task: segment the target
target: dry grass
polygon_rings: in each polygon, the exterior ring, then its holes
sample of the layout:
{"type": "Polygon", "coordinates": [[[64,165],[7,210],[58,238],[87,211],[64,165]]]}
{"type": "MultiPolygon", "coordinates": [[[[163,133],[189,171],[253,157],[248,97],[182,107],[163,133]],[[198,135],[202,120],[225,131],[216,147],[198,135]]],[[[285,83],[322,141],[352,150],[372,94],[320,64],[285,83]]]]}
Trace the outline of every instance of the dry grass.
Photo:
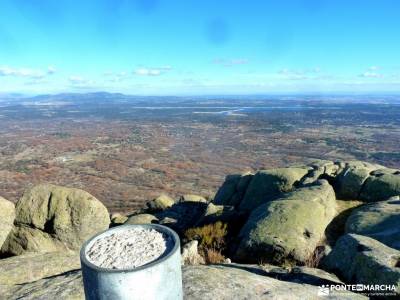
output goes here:
{"type": "Polygon", "coordinates": [[[219,221],[213,224],[209,224],[201,227],[191,228],[187,230],[184,235],[186,240],[199,240],[199,253],[205,260],[206,264],[210,264],[221,263],[225,261],[225,258],[222,252],[225,248],[226,244],[227,228],[227,224],[226,224],[219,221]]]}
{"type": "Polygon", "coordinates": [[[202,256],[204,257],[206,264],[213,264],[222,263],[224,262],[226,258],[222,254],[220,251],[210,248],[206,248],[203,252],[202,250],[202,256]]]}
{"type": "Polygon", "coordinates": [[[209,224],[201,227],[191,228],[187,230],[184,235],[187,240],[199,240],[199,246],[203,248],[217,249],[220,250],[225,246],[225,238],[227,234],[227,224],[226,224],[219,221],[213,224],[209,224]]]}

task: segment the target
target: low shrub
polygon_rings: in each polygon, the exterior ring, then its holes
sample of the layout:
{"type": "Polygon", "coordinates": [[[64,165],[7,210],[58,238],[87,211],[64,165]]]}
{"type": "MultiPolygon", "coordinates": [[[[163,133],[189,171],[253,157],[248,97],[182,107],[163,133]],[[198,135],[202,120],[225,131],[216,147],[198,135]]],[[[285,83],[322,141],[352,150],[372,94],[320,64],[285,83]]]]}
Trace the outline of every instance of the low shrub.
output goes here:
{"type": "Polygon", "coordinates": [[[227,233],[227,224],[218,221],[218,222],[200,227],[192,228],[186,230],[185,234],[185,238],[190,241],[191,240],[199,240],[199,247],[204,248],[210,248],[214,249],[221,250],[225,247],[225,240],[227,233]]]}
{"type": "Polygon", "coordinates": [[[200,227],[191,228],[185,231],[184,237],[188,241],[193,240],[197,240],[199,243],[199,253],[205,260],[206,264],[210,264],[221,263],[225,261],[225,256],[221,253],[225,250],[226,244],[226,237],[228,233],[227,224],[218,221],[218,222],[200,227]]]}
{"type": "Polygon", "coordinates": [[[220,251],[211,248],[207,248],[200,254],[204,257],[206,264],[214,264],[221,263],[225,262],[225,258],[220,251]]]}

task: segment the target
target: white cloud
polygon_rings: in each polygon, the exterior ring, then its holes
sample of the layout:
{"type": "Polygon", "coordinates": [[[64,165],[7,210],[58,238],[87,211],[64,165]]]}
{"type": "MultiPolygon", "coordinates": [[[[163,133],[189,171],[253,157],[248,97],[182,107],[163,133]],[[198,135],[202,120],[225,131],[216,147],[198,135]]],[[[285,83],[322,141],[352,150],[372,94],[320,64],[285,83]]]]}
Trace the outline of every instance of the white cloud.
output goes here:
{"type": "Polygon", "coordinates": [[[129,74],[128,72],[124,71],[120,72],[106,72],[102,74],[106,77],[106,81],[111,82],[120,82],[127,78],[128,78],[129,74]]]}
{"type": "Polygon", "coordinates": [[[378,66],[372,66],[367,69],[370,71],[376,71],[380,69],[380,67],[378,66]]]}
{"type": "Polygon", "coordinates": [[[68,78],[69,83],[70,81],[70,86],[71,88],[83,90],[87,89],[88,90],[97,88],[96,83],[94,80],[87,79],[79,75],[73,75],[68,78]]]}
{"type": "Polygon", "coordinates": [[[49,84],[49,81],[44,78],[33,78],[31,79],[26,82],[24,82],[24,85],[29,85],[27,86],[32,85],[30,86],[34,85],[38,85],[49,84]]]}
{"type": "Polygon", "coordinates": [[[72,83],[83,83],[87,82],[87,80],[80,76],[77,76],[73,75],[75,76],[71,76],[67,79],[72,83]]]}
{"type": "Polygon", "coordinates": [[[359,75],[360,77],[369,78],[382,78],[383,76],[383,75],[376,72],[366,71],[368,72],[365,72],[359,75]]]}
{"type": "Polygon", "coordinates": [[[172,70],[172,67],[170,65],[167,65],[160,67],[157,69],[164,71],[168,71],[172,70]]]}
{"type": "Polygon", "coordinates": [[[120,72],[113,72],[107,71],[109,72],[104,72],[103,75],[108,77],[112,76],[119,77],[124,77],[128,76],[128,73],[124,71],[120,72]]]}
{"type": "Polygon", "coordinates": [[[39,79],[55,73],[55,68],[53,67],[49,67],[46,71],[37,69],[25,68],[14,68],[7,66],[2,66],[4,67],[0,67],[0,76],[6,76],[21,77],[35,79],[39,79]]]}
{"type": "Polygon", "coordinates": [[[140,69],[137,69],[133,72],[137,75],[148,76],[157,76],[161,74],[161,71],[157,69],[139,68],[140,69]]]}
{"type": "Polygon", "coordinates": [[[277,73],[284,79],[291,80],[304,80],[309,79],[309,76],[307,76],[306,72],[302,71],[294,70],[290,70],[286,68],[285,68],[281,70],[277,73]]]}
{"type": "Polygon", "coordinates": [[[140,76],[158,76],[163,74],[171,70],[172,68],[172,67],[167,65],[167,66],[158,67],[154,68],[141,67],[136,69],[133,73],[140,76]]]}
{"type": "Polygon", "coordinates": [[[49,66],[47,69],[47,74],[51,75],[55,73],[56,73],[56,68],[53,66],[49,66]]]}
{"type": "Polygon", "coordinates": [[[325,73],[327,72],[322,71],[320,67],[311,67],[313,68],[302,69],[296,70],[285,68],[279,71],[278,72],[278,79],[291,80],[307,80],[322,81],[331,80],[335,78],[335,76],[325,73]]]}

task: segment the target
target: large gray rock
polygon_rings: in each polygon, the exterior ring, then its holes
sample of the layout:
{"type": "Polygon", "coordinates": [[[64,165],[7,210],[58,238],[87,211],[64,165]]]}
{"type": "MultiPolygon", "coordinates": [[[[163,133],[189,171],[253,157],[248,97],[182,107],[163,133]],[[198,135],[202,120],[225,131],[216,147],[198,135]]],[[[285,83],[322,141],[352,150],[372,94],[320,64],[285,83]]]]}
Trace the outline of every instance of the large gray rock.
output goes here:
{"type": "Polygon", "coordinates": [[[207,207],[207,203],[202,202],[188,201],[183,201],[175,204],[171,207],[159,213],[156,213],[155,216],[160,220],[160,224],[166,225],[179,232],[179,233],[183,233],[187,229],[197,224],[200,219],[204,214],[207,207]]]}
{"type": "Polygon", "coordinates": [[[208,202],[207,199],[202,196],[193,194],[184,194],[186,195],[182,195],[179,200],[181,202],[195,202],[206,203],[208,202]]]}
{"type": "Polygon", "coordinates": [[[61,252],[39,253],[33,253],[2,259],[0,261],[0,285],[17,285],[36,281],[40,279],[64,273],[73,270],[80,269],[80,261],[78,252],[66,251],[61,252]]]}
{"type": "Polygon", "coordinates": [[[112,227],[124,224],[128,219],[128,217],[119,213],[114,213],[110,215],[111,222],[110,227],[112,227]]]}
{"type": "Polygon", "coordinates": [[[316,248],[323,239],[325,230],[336,214],[336,207],[335,194],[333,189],[326,180],[320,180],[315,185],[301,188],[286,194],[280,198],[262,205],[252,212],[247,222],[240,232],[239,237],[241,240],[236,254],[238,259],[255,262],[262,261],[278,263],[293,262],[305,263],[311,256],[316,248]]]}
{"type": "Polygon", "coordinates": [[[373,238],[383,243],[392,248],[400,250],[400,200],[386,200],[388,201],[383,201],[367,204],[355,209],[351,214],[347,220],[345,229],[347,233],[355,233],[373,238]]]}
{"type": "Polygon", "coordinates": [[[346,234],[337,241],[333,249],[323,261],[323,265],[326,270],[334,272],[343,279],[350,283],[373,285],[394,285],[399,292],[400,290],[400,270],[399,265],[400,251],[390,248],[383,244],[371,238],[354,234],[346,234]]]}
{"type": "Polygon", "coordinates": [[[15,207],[13,203],[7,200],[2,197],[0,197],[0,249],[13,227],[13,223],[15,218],[15,207]]]}
{"type": "Polygon", "coordinates": [[[237,174],[232,174],[234,175],[230,175],[226,176],[225,180],[221,187],[218,190],[215,196],[214,197],[213,202],[218,205],[231,205],[230,201],[236,192],[236,185],[237,187],[239,180],[240,182],[241,175],[237,174]]]}
{"type": "Polygon", "coordinates": [[[302,185],[311,184],[322,178],[334,178],[337,174],[337,173],[340,169],[339,163],[331,161],[325,160],[317,160],[307,165],[311,168],[306,176],[302,178],[301,183],[302,185]]]}
{"type": "MultiPolygon", "coordinates": [[[[288,299],[318,299],[318,286],[300,282],[283,281],[268,276],[268,274],[255,268],[228,264],[230,265],[187,266],[183,268],[183,283],[185,299],[288,299]]],[[[367,299],[365,297],[349,293],[334,292],[323,298],[328,299],[367,299]]]]}
{"type": "Polygon", "coordinates": [[[372,171],[382,168],[382,166],[360,161],[351,161],[346,163],[346,167],[340,172],[336,178],[336,183],[335,188],[337,195],[338,199],[349,199],[354,200],[359,199],[363,186],[372,171]]]}
{"type": "Polygon", "coordinates": [[[243,198],[250,181],[254,175],[250,173],[245,173],[241,175],[236,174],[234,175],[228,175],[225,179],[224,183],[219,189],[216,194],[213,201],[217,205],[238,206],[243,198]]]}
{"type": "Polygon", "coordinates": [[[85,300],[84,294],[82,278],[80,269],[53,276],[45,277],[36,281],[20,285],[4,286],[0,286],[3,299],[12,300],[45,300],[49,299],[66,300],[85,300]]]}
{"type": "Polygon", "coordinates": [[[307,174],[310,168],[308,167],[294,167],[290,168],[283,168],[259,171],[254,176],[249,184],[243,199],[238,208],[243,211],[251,211],[260,205],[272,200],[279,198],[282,194],[293,190],[295,184],[300,182],[303,177],[307,174]]]}
{"type": "Polygon", "coordinates": [[[62,251],[69,250],[67,246],[59,240],[48,233],[25,225],[17,225],[11,231],[1,249],[2,253],[9,255],[19,255],[31,252],[43,252],[62,251]]]}
{"type": "Polygon", "coordinates": [[[263,265],[258,267],[267,272],[266,275],[274,278],[280,280],[293,282],[298,283],[303,283],[320,286],[323,285],[340,284],[344,284],[336,275],[317,268],[314,268],[302,266],[298,266],[290,268],[281,267],[277,267],[272,265],[263,265]]]}
{"type": "Polygon", "coordinates": [[[110,221],[108,212],[105,206],[98,200],[88,193],[82,190],[72,188],[68,188],[47,184],[43,184],[34,187],[26,192],[21,199],[17,202],[16,209],[15,227],[8,236],[2,247],[1,251],[8,254],[19,255],[28,252],[48,252],[67,249],[78,250],[84,241],[100,231],[106,230],[109,227],[110,221]]]}
{"type": "Polygon", "coordinates": [[[168,195],[163,194],[159,196],[146,204],[149,212],[157,212],[162,211],[169,208],[175,204],[175,200],[168,196],[168,195]]]}
{"type": "Polygon", "coordinates": [[[200,226],[202,225],[214,223],[220,221],[226,223],[238,221],[242,214],[241,213],[236,211],[233,206],[221,205],[216,205],[212,203],[209,203],[204,214],[199,220],[196,224],[196,226],[200,226]]]}
{"type": "MultiPolygon", "coordinates": [[[[319,285],[326,283],[334,283],[338,281],[329,274],[319,271],[310,270],[306,271],[299,271],[297,275],[293,274],[280,280],[273,278],[274,275],[262,270],[258,267],[235,265],[212,265],[208,266],[200,265],[195,266],[191,265],[182,267],[184,299],[190,299],[282,299],[318,299],[319,285]]],[[[84,300],[84,295],[81,271],[71,271],[65,273],[47,277],[36,281],[19,285],[5,286],[0,286],[4,299],[47,299],[70,300],[84,300]]],[[[366,299],[366,297],[350,293],[332,292],[323,299],[366,299]]]]}
{"type": "Polygon", "coordinates": [[[391,169],[379,169],[381,170],[374,171],[370,177],[366,180],[363,188],[360,194],[360,199],[369,202],[382,201],[394,196],[400,195],[400,171],[391,169]]]}
{"type": "Polygon", "coordinates": [[[136,215],[130,216],[124,224],[148,224],[157,223],[159,222],[158,218],[151,214],[140,214],[136,215]]]}

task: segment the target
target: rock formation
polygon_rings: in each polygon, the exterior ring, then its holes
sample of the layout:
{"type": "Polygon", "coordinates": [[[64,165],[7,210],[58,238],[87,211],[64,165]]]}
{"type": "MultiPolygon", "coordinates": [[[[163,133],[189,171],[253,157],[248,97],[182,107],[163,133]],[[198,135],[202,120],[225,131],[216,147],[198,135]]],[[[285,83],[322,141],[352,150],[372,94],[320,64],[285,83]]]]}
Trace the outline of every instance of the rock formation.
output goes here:
{"type": "Polygon", "coordinates": [[[2,253],[14,255],[18,255],[28,252],[47,252],[58,251],[67,249],[78,250],[84,241],[96,233],[104,230],[108,228],[110,223],[109,215],[105,206],[98,200],[88,193],[82,190],[62,187],[46,184],[39,185],[27,191],[20,200],[16,203],[16,212],[15,225],[1,248],[2,253]]]}
{"type": "Polygon", "coordinates": [[[1,197],[0,198],[0,249],[12,229],[14,220],[15,218],[15,207],[13,203],[1,197]]]}
{"type": "MultiPolygon", "coordinates": [[[[341,283],[335,276],[320,270],[302,269],[292,272],[285,269],[268,266],[261,267],[252,265],[244,265],[231,264],[227,265],[189,265],[182,268],[184,299],[293,299],[294,294],[299,299],[315,299],[321,284],[336,283],[341,283]]],[[[0,271],[14,266],[14,274],[9,272],[0,278],[0,290],[4,299],[35,299],[84,300],[84,295],[81,271],[77,269],[76,258],[68,254],[42,254],[26,255],[0,260],[0,271]],[[45,265],[46,258],[54,265],[50,268],[37,272],[41,264],[45,265]],[[11,280],[5,276],[13,276],[11,280]],[[30,278],[27,274],[33,274],[30,278]]],[[[358,294],[340,292],[333,292],[327,299],[368,299],[358,294]]]]}
{"type": "Polygon", "coordinates": [[[147,203],[147,205],[149,212],[155,212],[162,211],[169,208],[175,204],[175,200],[168,196],[168,195],[163,194],[158,197],[147,203]]]}
{"type": "MultiPolygon", "coordinates": [[[[164,195],[150,201],[146,208],[134,214],[113,214],[111,225],[108,211],[101,202],[82,190],[65,188],[51,185],[39,185],[26,192],[18,202],[14,214],[14,206],[0,197],[0,243],[2,256],[19,255],[0,260],[0,292],[7,299],[39,299],[44,298],[83,299],[82,282],[77,251],[86,239],[112,225],[153,223],[168,226],[177,231],[184,243],[182,249],[184,294],[186,299],[214,298],[257,299],[263,298],[292,299],[294,294],[296,298],[309,299],[316,298],[319,286],[329,284],[391,284],[397,288],[393,295],[399,296],[400,282],[400,171],[361,161],[336,162],[320,160],[307,165],[259,171],[254,173],[228,175],[213,199],[187,194],[176,200],[164,195]],[[204,263],[231,261],[229,264],[208,265],[204,263]]],[[[364,299],[363,295],[331,291],[328,299],[364,299]]]]}
{"type": "Polygon", "coordinates": [[[249,261],[255,262],[263,260],[277,263],[281,263],[287,260],[292,260],[304,264],[310,257],[318,245],[323,241],[325,230],[335,215],[336,211],[335,194],[333,189],[326,180],[322,180],[311,186],[300,188],[284,195],[279,198],[261,205],[251,213],[247,222],[241,231],[239,236],[241,240],[237,254],[237,258],[249,261]]]}
{"type": "Polygon", "coordinates": [[[392,248],[400,250],[400,201],[399,197],[393,197],[395,198],[385,201],[376,202],[364,205],[354,210],[347,220],[346,225],[346,232],[351,233],[355,233],[357,234],[371,237],[392,248]]]}
{"type": "Polygon", "coordinates": [[[341,237],[337,242],[333,249],[323,261],[323,265],[327,270],[335,272],[345,280],[350,283],[372,285],[378,284],[393,285],[397,288],[397,294],[400,295],[400,270],[399,265],[400,255],[400,251],[390,248],[383,244],[371,238],[353,234],[349,234],[341,237]]]}
{"type": "Polygon", "coordinates": [[[128,218],[124,224],[145,224],[158,223],[159,220],[154,215],[148,214],[137,214],[139,215],[134,215],[128,218]]]}
{"type": "Polygon", "coordinates": [[[250,182],[243,198],[240,202],[239,209],[245,211],[250,211],[258,207],[259,205],[277,198],[284,192],[288,192],[294,189],[296,183],[308,173],[309,167],[303,167],[299,168],[296,167],[292,168],[286,168],[267,170],[260,171],[256,173],[250,182]]]}

